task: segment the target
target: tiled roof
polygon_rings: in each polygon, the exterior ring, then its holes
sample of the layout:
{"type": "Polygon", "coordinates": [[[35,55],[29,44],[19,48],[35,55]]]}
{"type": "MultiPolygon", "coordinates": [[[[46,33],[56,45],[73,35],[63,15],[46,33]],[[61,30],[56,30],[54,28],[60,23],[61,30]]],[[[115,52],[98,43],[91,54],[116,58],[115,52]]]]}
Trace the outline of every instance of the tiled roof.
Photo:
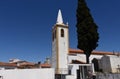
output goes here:
{"type": "Polygon", "coordinates": [[[19,65],[16,63],[10,63],[0,62],[0,66],[5,67],[15,67],[24,69],[25,68],[40,68],[38,67],[45,68],[51,68],[51,65],[46,63],[41,64],[37,64],[29,62],[27,62],[19,63],[19,65]]]}
{"type": "MultiPolygon", "coordinates": [[[[107,52],[97,51],[93,51],[92,54],[95,55],[117,55],[115,53],[111,52],[107,52]]],[[[69,49],[69,54],[83,54],[83,51],[82,50],[74,49],[69,49]]]]}
{"type": "Polygon", "coordinates": [[[0,62],[0,66],[6,66],[13,67],[17,67],[17,65],[15,64],[10,63],[0,62]]]}
{"type": "Polygon", "coordinates": [[[25,65],[33,66],[36,64],[34,63],[28,62],[24,62],[19,64],[21,65],[19,66],[27,66],[25,65]]]}
{"type": "Polygon", "coordinates": [[[40,64],[41,68],[51,68],[51,65],[46,63],[44,64],[40,64]]]}
{"type": "Polygon", "coordinates": [[[16,67],[24,69],[25,68],[34,68],[35,64],[33,63],[28,62],[24,62],[22,63],[18,63],[20,64],[16,67]]]}
{"type": "Polygon", "coordinates": [[[72,63],[70,64],[87,64],[85,62],[78,60],[72,60],[72,63]]]}

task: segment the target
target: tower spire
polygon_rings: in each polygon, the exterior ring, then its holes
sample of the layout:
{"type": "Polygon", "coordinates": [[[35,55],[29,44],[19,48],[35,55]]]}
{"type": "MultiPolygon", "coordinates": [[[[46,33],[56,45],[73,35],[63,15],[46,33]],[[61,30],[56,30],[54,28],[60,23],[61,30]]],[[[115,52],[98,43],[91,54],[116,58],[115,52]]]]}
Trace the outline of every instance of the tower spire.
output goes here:
{"type": "Polygon", "coordinates": [[[60,8],[58,12],[57,23],[55,24],[63,24],[63,20],[61,11],[60,8]]]}

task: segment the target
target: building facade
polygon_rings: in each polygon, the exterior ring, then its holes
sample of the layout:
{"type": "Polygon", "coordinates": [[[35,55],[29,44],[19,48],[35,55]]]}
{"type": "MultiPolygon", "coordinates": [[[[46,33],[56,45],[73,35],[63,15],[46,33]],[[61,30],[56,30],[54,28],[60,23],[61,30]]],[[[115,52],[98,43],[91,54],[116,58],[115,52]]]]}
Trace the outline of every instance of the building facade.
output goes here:
{"type": "Polygon", "coordinates": [[[69,48],[69,28],[68,24],[64,24],[62,16],[61,10],[59,10],[56,24],[53,26],[52,31],[52,60],[51,64],[52,62],[52,67],[55,68],[55,74],[63,74],[67,76],[65,77],[70,77],[71,75],[73,79],[74,76],[75,79],[79,79],[79,78],[83,79],[87,78],[86,76],[90,75],[85,73],[91,72],[93,74],[95,73],[94,69],[95,70],[98,72],[103,70],[104,66],[101,65],[102,62],[101,59],[104,55],[109,56],[116,56],[116,54],[111,52],[94,51],[92,53],[89,59],[90,59],[90,64],[86,64],[86,57],[83,51],[82,50],[74,49],[69,48]],[[94,68],[95,67],[97,68],[94,68]]]}
{"type": "Polygon", "coordinates": [[[64,24],[63,22],[61,10],[59,10],[58,14],[57,21],[52,30],[52,67],[55,68],[56,72],[56,74],[62,74],[60,73],[64,74],[68,74],[68,64],[67,57],[69,48],[69,44],[68,39],[69,41],[68,36],[69,38],[68,33],[68,24],[64,24]]]}
{"type": "Polygon", "coordinates": [[[102,64],[102,66],[103,72],[110,73],[120,73],[120,56],[119,55],[117,56],[104,56],[101,58],[102,64]]]}
{"type": "Polygon", "coordinates": [[[63,21],[62,13],[61,10],[59,10],[56,24],[52,27],[52,52],[51,63],[49,58],[46,59],[45,63],[39,63],[41,62],[35,63],[28,62],[26,61],[22,61],[18,59],[8,61],[10,62],[8,63],[0,62],[0,79],[10,79],[8,78],[15,79],[20,79],[22,75],[23,78],[21,79],[37,79],[41,78],[45,79],[49,78],[48,79],[84,79],[91,78],[95,72],[106,72],[113,73],[120,72],[120,61],[119,63],[120,58],[117,54],[110,52],[94,51],[91,53],[90,60],[90,64],[86,64],[86,57],[83,51],[78,49],[73,49],[69,48],[69,27],[67,22],[66,25],[63,21]],[[31,76],[28,76],[29,75],[31,76]]]}

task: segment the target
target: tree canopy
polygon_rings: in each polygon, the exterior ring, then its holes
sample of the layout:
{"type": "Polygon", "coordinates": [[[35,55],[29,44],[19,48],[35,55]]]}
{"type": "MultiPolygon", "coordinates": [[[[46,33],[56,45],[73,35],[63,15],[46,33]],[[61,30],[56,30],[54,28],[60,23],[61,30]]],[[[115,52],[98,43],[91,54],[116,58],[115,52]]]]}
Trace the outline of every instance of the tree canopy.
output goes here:
{"type": "Polygon", "coordinates": [[[98,27],[94,21],[91,14],[90,13],[90,9],[88,8],[86,3],[85,0],[78,0],[78,6],[76,11],[77,23],[76,25],[77,29],[77,33],[78,45],[77,47],[82,50],[83,50],[85,55],[86,55],[86,62],[89,63],[89,56],[90,56],[92,51],[98,46],[99,34],[97,28],[98,30],[98,27]]]}

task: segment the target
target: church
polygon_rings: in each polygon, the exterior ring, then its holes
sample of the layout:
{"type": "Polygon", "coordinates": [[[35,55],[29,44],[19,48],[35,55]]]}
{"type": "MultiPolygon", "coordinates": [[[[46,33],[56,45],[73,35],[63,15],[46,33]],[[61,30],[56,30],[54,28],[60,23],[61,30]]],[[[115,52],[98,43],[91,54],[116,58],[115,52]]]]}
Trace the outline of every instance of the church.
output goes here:
{"type": "MultiPolygon", "coordinates": [[[[110,57],[116,57],[117,60],[120,59],[120,56],[119,58],[118,54],[110,52],[94,51],[92,53],[89,59],[90,59],[90,64],[86,64],[86,56],[84,55],[82,50],[74,49],[69,48],[69,27],[68,22],[66,25],[63,21],[63,19],[62,15],[61,10],[59,10],[57,18],[57,21],[55,25],[53,26],[52,31],[52,63],[51,61],[52,65],[52,68],[55,68],[55,74],[65,74],[63,75],[70,74],[65,77],[69,76],[73,76],[70,78],[81,79],[86,79],[86,74],[89,70],[92,74],[95,74],[95,71],[102,72],[106,72],[105,70],[107,70],[103,67],[105,67],[105,63],[106,63],[104,59],[103,61],[103,57],[107,56],[110,57]],[[104,64],[103,62],[104,60],[104,64]]],[[[108,67],[110,65],[109,63],[107,67],[106,67],[109,71],[106,71],[109,72],[113,73],[117,72],[117,70],[118,66],[117,65],[119,65],[120,65],[120,62],[116,62],[116,65],[115,64],[112,70],[112,67],[109,67],[109,70],[108,67]]],[[[115,62],[115,60],[111,61],[114,62],[115,62]]]]}
{"type": "Polygon", "coordinates": [[[22,76],[22,79],[41,79],[39,78],[46,79],[85,79],[90,78],[98,72],[105,73],[120,73],[120,62],[118,62],[120,59],[120,55],[116,53],[112,52],[93,51],[89,59],[90,59],[90,64],[86,64],[86,57],[83,52],[82,50],[69,48],[69,27],[68,23],[65,24],[63,20],[62,13],[60,9],[58,12],[57,20],[53,27],[51,27],[52,29],[52,54],[51,58],[46,60],[45,63],[33,63],[25,61],[22,61],[18,59],[16,60],[10,60],[9,63],[0,62],[0,79],[21,79],[22,76]],[[106,63],[108,64],[105,64],[106,63]]]}

